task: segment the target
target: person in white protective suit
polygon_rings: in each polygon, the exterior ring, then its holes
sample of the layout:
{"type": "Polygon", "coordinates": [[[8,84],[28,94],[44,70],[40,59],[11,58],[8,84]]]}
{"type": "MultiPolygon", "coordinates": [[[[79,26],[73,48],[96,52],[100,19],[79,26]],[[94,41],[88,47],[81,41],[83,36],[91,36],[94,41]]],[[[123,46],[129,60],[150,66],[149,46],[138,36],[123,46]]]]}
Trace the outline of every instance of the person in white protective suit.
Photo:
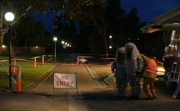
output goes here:
{"type": "Polygon", "coordinates": [[[140,91],[141,90],[140,87],[140,82],[139,84],[142,74],[142,72],[144,64],[143,59],[140,54],[135,44],[131,42],[129,42],[125,44],[125,65],[126,69],[127,79],[131,88],[131,97],[127,99],[133,100],[137,100],[139,99],[140,91]]]}
{"type": "Polygon", "coordinates": [[[115,81],[115,85],[117,89],[116,90],[117,94],[116,96],[121,98],[124,99],[125,99],[125,93],[127,85],[127,78],[125,72],[125,66],[124,62],[125,58],[125,48],[123,47],[121,47],[117,49],[115,59],[111,67],[112,72],[114,73],[115,81]]]}

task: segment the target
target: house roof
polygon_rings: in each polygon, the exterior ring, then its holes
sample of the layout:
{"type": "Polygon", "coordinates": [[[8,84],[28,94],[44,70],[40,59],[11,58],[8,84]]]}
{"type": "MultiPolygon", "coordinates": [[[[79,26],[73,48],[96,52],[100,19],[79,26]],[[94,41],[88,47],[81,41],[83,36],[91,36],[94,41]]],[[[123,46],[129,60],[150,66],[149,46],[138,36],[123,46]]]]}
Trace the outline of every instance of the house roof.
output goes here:
{"type": "Polygon", "coordinates": [[[179,22],[180,24],[180,6],[172,10],[161,15],[153,20],[151,21],[156,24],[161,24],[170,23],[179,22]]]}
{"type": "Polygon", "coordinates": [[[165,13],[154,19],[153,19],[151,23],[141,28],[140,30],[145,33],[150,33],[161,30],[165,30],[165,31],[169,30],[173,30],[180,29],[180,6],[178,7],[177,7],[170,11],[165,13]]]}

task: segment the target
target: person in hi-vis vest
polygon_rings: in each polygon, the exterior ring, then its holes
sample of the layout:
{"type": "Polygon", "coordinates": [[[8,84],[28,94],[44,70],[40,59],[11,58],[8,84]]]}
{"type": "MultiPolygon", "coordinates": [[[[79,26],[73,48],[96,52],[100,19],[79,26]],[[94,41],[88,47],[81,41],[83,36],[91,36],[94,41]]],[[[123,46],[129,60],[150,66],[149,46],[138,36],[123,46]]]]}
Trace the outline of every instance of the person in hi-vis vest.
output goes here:
{"type": "Polygon", "coordinates": [[[157,60],[153,57],[148,57],[142,54],[141,55],[144,60],[146,65],[145,64],[143,75],[144,78],[143,89],[147,96],[148,97],[144,99],[147,100],[151,100],[156,99],[156,92],[154,84],[155,79],[157,75],[157,70],[158,72],[157,67],[157,60]]]}

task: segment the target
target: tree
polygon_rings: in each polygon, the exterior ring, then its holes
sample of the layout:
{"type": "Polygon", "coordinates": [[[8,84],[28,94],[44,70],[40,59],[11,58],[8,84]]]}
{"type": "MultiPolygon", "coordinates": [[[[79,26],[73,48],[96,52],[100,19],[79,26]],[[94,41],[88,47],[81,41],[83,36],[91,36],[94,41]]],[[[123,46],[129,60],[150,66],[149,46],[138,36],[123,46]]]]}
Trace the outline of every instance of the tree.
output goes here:
{"type": "MultiPolygon", "coordinates": [[[[57,36],[59,41],[61,41],[57,43],[57,47],[59,44],[59,47],[63,47],[62,46],[61,42],[62,40],[67,42],[73,44],[73,47],[75,47],[75,40],[76,36],[75,38],[77,32],[76,29],[75,21],[68,21],[64,20],[64,19],[60,13],[60,15],[55,17],[53,27],[54,25],[53,32],[53,36],[57,36]]],[[[57,51],[61,51],[64,49],[59,49],[61,48],[57,49],[57,51]]]]}
{"type": "MultiPolygon", "coordinates": [[[[11,25],[11,26],[19,20],[30,11],[35,11],[35,12],[39,11],[43,11],[48,9],[50,8],[48,2],[50,0],[1,0],[0,5],[0,29],[3,29],[1,28],[7,29],[8,27],[7,23],[3,28],[3,19],[2,17],[3,13],[12,10],[15,15],[15,19],[11,25]]],[[[1,46],[2,46],[4,35],[5,33],[4,32],[0,32],[0,46],[1,46]]],[[[1,47],[0,47],[0,54],[1,52],[1,47]]]]}
{"type": "MultiPolygon", "coordinates": [[[[28,16],[24,16],[11,27],[12,46],[13,46],[11,51],[12,57],[15,57],[16,51],[17,51],[19,47],[24,47],[41,46],[45,46],[45,42],[41,42],[44,41],[45,41],[45,30],[43,25],[42,22],[35,22],[33,18],[32,17],[27,15],[28,16]],[[27,24],[28,22],[28,26],[27,24]]],[[[7,40],[7,38],[5,38],[4,41],[4,43],[8,43],[7,40]]]]}
{"type": "Polygon", "coordinates": [[[83,22],[85,28],[86,27],[91,27],[93,28],[93,32],[95,32],[99,34],[97,37],[101,37],[101,39],[103,42],[104,47],[104,51],[107,55],[108,53],[108,49],[107,40],[107,35],[106,28],[107,28],[104,20],[105,14],[105,8],[104,6],[107,1],[105,0],[73,0],[67,0],[65,1],[64,2],[64,14],[65,18],[69,19],[70,20],[76,20],[80,21],[81,25],[83,22]]]}
{"type": "MultiPolygon", "coordinates": [[[[83,26],[83,30],[81,29],[87,36],[88,34],[88,40],[94,40],[98,37],[101,43],[104,47],[103,52],[104,53],[108,54],[108,48],[107,37],[108,33],[117,32],[123,33],[123,29],[128,29],[134,31],[135,26],[138,20],[137,15],[137,11],[133,9],[126,17],[124,20],[124,17],[125,11],[121,9],[119,5],[121,0],[1,0],[0,5],[0,10],[7,11],[8,9],[4,7],[7,7],[15,12],[16,18],[12,24],[10,25],[12,25],[19,20],[30,11],[38,12],[47,10],[51,10],[51,15],[54,11],[63,13],[63,17],[68,21],[78,21],[80,22],[80,26],[83,26]],[[125,25],[129,25],[128,26],[124,28],[125,25]],[[126,20],[127,18],[127,21],[123,21],[126,20]]],[[[1,46],[3,41],[4,33],[0,33],[0,46],[1,46]]],[[[2,28],[2,14],[1,12],[0,21],[0,28],[2,28]]],[[[89,42],[89,46],[91,47],[94,42],[89,42]]],[[[4,25],[4,28],[7,28],[7,25],[4,25]]],[[[1,47],[0,48],[0,53],[1,51],[1,47]]],[[[129,33],[133,33],[135,32],[131,32],[129,33]]],[[[125,32],[128,33],[130,32],[125,32]]]]}
{"type": "Polygon", "coordinates": [[[140,21],[138,15],[137,17],[137,12],[136,8],[132,8],[129,14],[127,14],[125,18],[126,22],[125,21],[126,25],[126,29],[127,29],[129,30],[125,30],[125,32],[130,34],[134,34],[138,32],[139,32],[139,27],[137,27],[140,21]]]}
{"type": "Polygon", "coordinates": [[[111,0],[107,3],[109,4],[106,6],[106,12],[105,19],[108,25],[108,30],[106,30],[110,33],[121,33],[122,31],[121,29],[124,22],[124,17],[126,12],[120,7],[120,2],[121,4],[120,0],[111,0]]]}
{"type": "Polygon", "coordinates": [[[123,34],[124,36],[125,25],[124,27],[125,23],[125,17],[126,11],[124,10],[120,7],[121,1],[122,0],[109,0],[108,5],[106,7],[106,13],[105,20],[107,24],[108,30],[107,28],[107,33],[110,33],[108,34],[113,36],[113,43],[112,41],[111,43],[112,40],[109,40],[109,45],[113,45],[113,48],[110,50],[109,50],[111,54],[116,53],[116,49],[119,48],[119,47],[124,45],[125,40],[123,34]]]}

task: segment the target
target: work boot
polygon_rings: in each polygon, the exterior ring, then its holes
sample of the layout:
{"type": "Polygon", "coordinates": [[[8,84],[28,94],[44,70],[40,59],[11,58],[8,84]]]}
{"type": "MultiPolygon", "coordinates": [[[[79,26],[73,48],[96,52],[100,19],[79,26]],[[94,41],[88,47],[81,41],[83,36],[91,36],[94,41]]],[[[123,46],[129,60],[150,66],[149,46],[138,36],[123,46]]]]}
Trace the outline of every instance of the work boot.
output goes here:
{"type": "Polygon", "coordinates": [[[156,99],[155,95],[154,97],[153,95],[153,99],[156,99]]]}
{"type": "Polygon", "coordinates": [[[147,97],[147,98],[144,99],[146,100],[153,100],[155,98],[151,97],[147,97]]]}
{"type": "Polygon", "coordinates": [[[139,100],[139,97],[138,96],[134,96],[134,100],[139,100]]]}
{"type": "Polygon", "coordinates": [[[127,99],[128,100],[139,100],[139,97],[137,96],[132,96],[127,99]]]}

